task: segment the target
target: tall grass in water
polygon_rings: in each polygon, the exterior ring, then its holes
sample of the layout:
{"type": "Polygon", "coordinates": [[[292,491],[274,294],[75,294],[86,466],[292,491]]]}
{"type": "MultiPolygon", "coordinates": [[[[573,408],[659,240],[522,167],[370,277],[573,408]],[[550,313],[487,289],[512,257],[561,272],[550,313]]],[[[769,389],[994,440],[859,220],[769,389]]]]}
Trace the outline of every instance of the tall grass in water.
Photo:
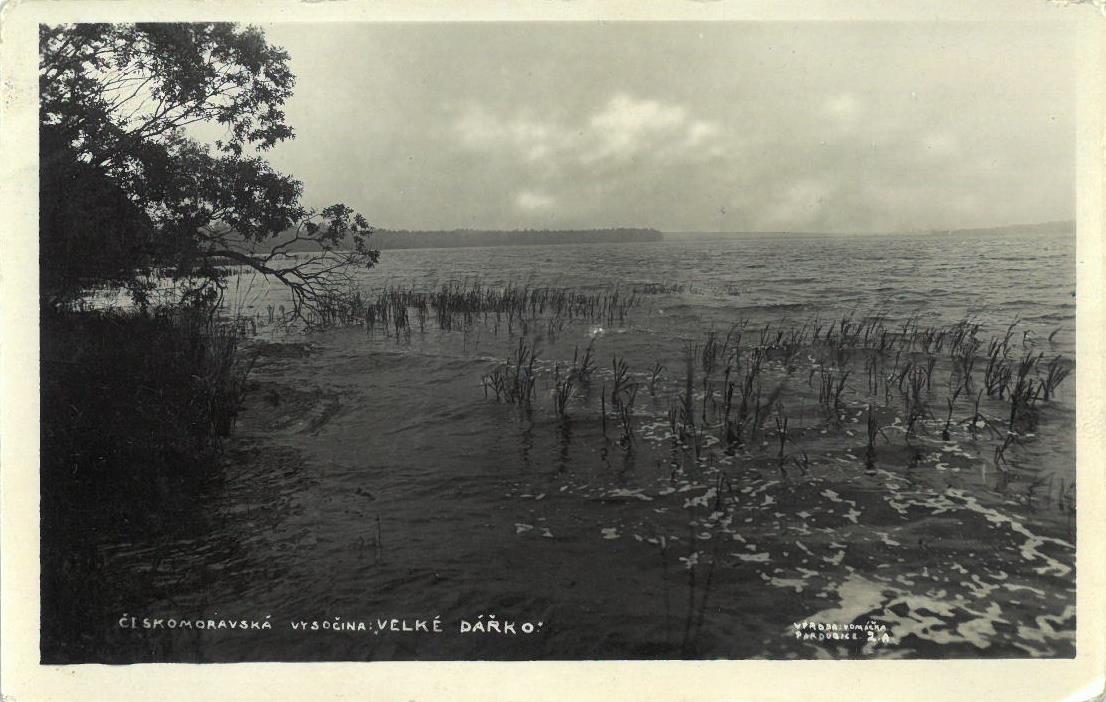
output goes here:
{"type": "Polygon", "coordinates": [[[614,355],[612,359],[612,373],[613,377],[611,395],[611,404],[617,415],[621,432],[618,444],[628,449],[633,443],[633,407],[637,394],[639,386],[630,374],[629,367],[625,359],[614,355]]]}
{"type": "Polygon", "coordinates": [[[378,326],[391,324],[399,338],[410,331],[409,309],[414,309],[421,331],[432,314],[439,328],[446,331],[470,328],[477,323],[490,325],[496,334],[504,327],[509,333],[526,332],[541,319],[550,335],[570,321],[605,322],[623,322],[639,300],[637,292],[627,294],[617,288],[593,293],[563,288],[519,286],[511,285],[500,288],[486,288],[479,283],[447,284],[431,291],[389,287],[379,292],[374,300],[363,300],[359,292],[323,301],[320,312],[308,320],[315,327],[363,325],[372,334],[378,326]]]}
{"type": "Polygon", "coordinates": [[[69,451],[97,456],[97,462],[134,459],[133,453],[166,456],[171,453],[192,456],[215,448],[233,426],[245,391],[245,382],[252,363],[239,358],[241,330],[237,324],[218,321],[208,309],[172,308],[145,314],[138,312],[47,312],[42,315],[42,429],[50,451],[69,451]]]}
{"type": "Polygon", "coordinates": [[[786,463],[785,444],[789,440],[788,429],[789,420],[786,416],[782,417],[778,414],[775,418],[778,447],[777,458],[778,468],[781,474],[786,478],[785,461],[786,463]]]}
{"type": "Polygon", "coordinates": [[[725,446],[743,446],[745,442],[745,428],[751,419],[754,429],[759,420],[760,390],[760,382],[759,378],[762,368],[764,353],[761,347],[755,347],[751,354],[741,386],[737,388],[734,384],[728,383],[725,391],[723,421],[725,425],[725,446]],[[736,388],[740,391],[736,417],[731,421],[731,416],[733,409],[733,395],[736,388]],[[753,416],[750,418],[750,401],[752,405],[753,416]]]}
{"type": "Polygon", "coordinates": [[[111,615],[121,592],[88,587],[89,583],[111,582],[95,542],[103,534],[135,535],[163,524],[164,515],[212,475],[223,440],[233,428],[244,395],[251,361],[241,357],[239,324],[219,322],[208,309],[168,308],[147,313],[110,311],[96,312],[44,311],[41,316],[41,423],[41,620],[44,659],[59,662],[93,659],[106,643],[94,633],[84,640],[73,635],[74,622],[100,621],[111,615]]]}
{"type": "Polygon", "coordinates": [[[873,412],[872,404],[867,404],[866,430],[867,440],[865,456],[865,467],[868,472],[875,472],[876,453],[875,442],[877,435],[883,435],[886,441],[886,435],[882,434],[882,430],[873,412]]]}
{"type": "Polygon", "coordinates": [[[595,341],[593,337],[581,356],[578,346],[574,347],[573,359],[571,372],[574,376],[577,382],[586,386],[590,383],[591,378],[596,368],[594,349],[595,341]]]}
{"type": "Polygon", "coordinates": [[[497,401],[505,401],[516,404],[527,409],[531,407],[536,385],[536,375],[534,367],[537,357],[537,350],[524,337],[520,337],[515,352],[506,359],[505,363],[482,377],[482,383],[486,397],[489,389],[495,393],[497,401]]]}
{"type": "MultiPolygon", "coordinates": [[[[635,399],[638,385],[649,385],[652,407],[666,407],[673,452],[687,451],[682,460],[709,461],[715,449],[754,458],[761,454],[786,474],[793,462],[804,474],[820,462],[811,460],[820,442],[830,446],[867,412],[867,440],[861,461],[866,471],[876,470],[876,435],[891,443],[883,429],[902,429],[913,466],[925,458],[929,441],[914,441],[917,433],[938,433],[944,442],[956,441],[960,431],[978,441],[980,428],[1006,445],[997,447],[996,464],[1002,470],[1012,458],[1012,445],[1033,440],[1024,429],[1035,426],[1043,398],[1051,398],[1072,369],[1060,355],[1047,362],[1033,349],[1033,336],[1013,334],[1014,324],[988,343],[979,337],[980,324],[968,319],[949,325],[925,326],[916,316],[892,327],[881,314],[863,316],[847,314],[827,324],[815,319],[792,328],[769,322],[752,332],[755,343],[742,349],[746,326],[739,321],[725,336],[709,329],[703,339],[683,341],[683,372],[661,384],[662,362],[653,363],[652,370],[633,376],[625,358],[613,354],[598,402],[585,383],[595,371],[594,341],[573,350],[571,366],[561,362],[552,367],[552,410],[563,419],[575,397],[598,414],[605,438],[611,421],[616,443],[627,448],[634,443],[635,399]],[[816,432],[810,432],[802,408],[816,398],[825,415],[816,432]],[[793,380],[795,370],[809,361],[806,387],[793,380]],[[800,403],[798,416],[785,417],[783,401],[800,403]],[[957,417],[958,408],[967,404],[972,416],[957,417]],[[896,417],[888,427],[880,426],[880,416],[896,417]],[[775,432],[765,425],[775,413],[775,432]],[[766,449],[774,439],[778,447],[766,449]],[[1002,441],[1011,432],[1015,439],[1002,441]]],[[[517,353],[484,378],[486,392],[528,407],[535,379],[525,340],[517,353]]]]}
{"type": "Polygon", "coordinates": [[[690,342],[685,342],[684,351],[684,390],[678,397],[678,406],[675,410],[679,428],[678,437],[680,441],[698,448],[699,436],[696,427],[694,400],[694,378],[696,347],[690,342]]]}
{"type": "Polygon", "coordinates": [[[929,379],[929,372],[919,366],[913,366],[904,377],[907,381],[907,388],[904,395],[906,430],[906,437],[908,441],[914,435],[916,427],[927,419],[932,419],[932,414],[929,408],[929,397],[928,393],[929,379]]]}
{"type": "Polygon", "coordinates": [[[1056,389],[1070,373],[1071,369],[1063,365],[1063,357],[1058,355],[1046,365],[1046,376],[1043,382],[1043,399],[1048,402],[1054,394],[1056,389]]]}
{"type": "Polygon", "coordinates": [[[712,374],[719,355],[719,346],[716,332],[712,330],[707,333],[706,341],[702,344],[700,353],[701,359],[703,396],[701,416],[706,422],[708,401],[713,400],[713,387],[711,383],[712,374]]]}
{"type": "Polygon", "coordinates": [[[1011,432],[1015,431],[1015,426],[1020,419],[1033,419],[1032,412],[1033,406],[1040,395],[1044,384],[1033,379],[1029,376],[1041,358],[1041,354],[1033,357],[1032,353],[1027,353],[1023,360],[1019,362],[1016,368],[1016,379],[1010,391],[1010,397],[1011,407],[1008,424],[1011,432]]]}
{"type": "Polygon", "coordinates": [[[649,388],[651,396],[656,394],[656,384],[659,378],[665,369],[664,365],[657,360],[649,372],[649,388]]]}
{"type": "Polygon", "coordinates": [[[942,440],[948,442],[951,438],[951,429],[953,412],[955,407],[955,403],[964,387],[963,382],[956,386],[954,393],[951,397],[946,398],[947,412],[945,424],[942,430],[942,440]]]}
{"type": "Polygon", "coordinates": [[[576,376],[575,369],[571,369],[562,375],[560,369],[560,365],[556,364],[554,374],[554,407],[558,416],[562,418],[567,418],[567,405],[575,393],[576,376]]]}

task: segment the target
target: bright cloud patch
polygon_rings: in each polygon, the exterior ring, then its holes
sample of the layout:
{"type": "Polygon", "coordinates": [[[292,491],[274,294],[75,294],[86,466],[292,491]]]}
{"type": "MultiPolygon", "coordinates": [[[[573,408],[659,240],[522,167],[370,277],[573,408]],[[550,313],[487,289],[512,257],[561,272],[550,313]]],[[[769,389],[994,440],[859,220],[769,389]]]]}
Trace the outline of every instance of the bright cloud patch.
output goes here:
{"type": "Polygon", "coordinates": [[[513,195],[514,211],[535,217],[559,203],[570,202],[582,218],[604,211],[611,200],[636,199],[648,173],[667,172],[680,168],[713,168],[728,150],[720,124],[693,114],[688,108],[672,102],[637,98],[625,93],[618,93],[571,119],[556,119],[520,109],[496,112],[478,104],[469,104],[455,111],[451,128],[453,140],[462,152],[478,154],[485,172],[515,172],[518,184],[526,187],[513,195]]]}
{"type": "Polygon", "coordinates": [[[555,204],[555,200],[551,197],[542,193],[525,190],[518,193],[515,199],[515,203],[518,208],[527,211],[536,211],[550,208],[555,204]]]}
{"type": "Polygon", "coordinates": [[[702,119],[693,119],[685,107],[652,99],[638,99],[620,92],[577,124],[537,119],[531,117],[495,115],[478,106],[468,106],[457,118],[454,128],[460,144],[469,149],[493,151],[509,151],[524,161],[553,161],[552,167],[573,163],[591,164],[602,161],[621,162],[640,158],[685,160],[719,155],[721,128],[717,123],[702,119]]]}
{"type": "Polygon", "coordinates": [[[637,100],[625,94],[619,94],[612,98],[604,108],[590,119],[590,125],[595,143],[595,150],[585,156],[585,161],[601,160],[605,158],[628,159],[637,156],[647,149],[656,147],[685,133],[687,121],[687,110],[680,106],[652,100],[637,100]]]}
{"type": "Polygon", "coordinates": [[[822,110],[827,119],[838,127],[844,129],[850,129],[856,126],[863,115],[864,109],[860,99],[852,93],[842,93],[829,98],[823,103],[822,110]]]}
{"type": "Polygon", "coordinates": [[[711,122],[699,121],[695,121],[688,127],[686,136],[685,145],[692,148],[704,143],[709,140],[715,139],[720,133],[719,126],[711,122]]]}
{"type": "Polygon", "coordinates": [[[481,108],[471,106],[463,111],[454,125],[454,130],[461,143],[468,147],[477,148],[487,147],[496,143],[502,136],[504,127],[497,118],[481,108]]]}

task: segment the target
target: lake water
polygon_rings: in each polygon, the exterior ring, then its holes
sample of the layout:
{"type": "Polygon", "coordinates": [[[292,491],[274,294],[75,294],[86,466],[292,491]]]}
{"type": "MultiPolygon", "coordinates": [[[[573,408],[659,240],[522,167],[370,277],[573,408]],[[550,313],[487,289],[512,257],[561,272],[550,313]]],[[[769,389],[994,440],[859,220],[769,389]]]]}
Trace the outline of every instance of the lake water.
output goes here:
{"type": "Polygon", "coordinates": [[[357,326],[305,334],[281,328],[278,292],[243,279],[230,306],[258,322],[251,390],[223,462],[186,493],[170,491],[139,506],[135,525],[103,530],[100,552],[118,581],[106,583],[110,611],[85,625],[108,630],[99,660],[397,660],[1072,656],[1074,652],[1074,374],[1030,410],[1005,449],[1010,401],[982,394],[980,408],[988,423],[972,419],[991,339],[1010,331],[1010,361],[1038,352],[1070,369],[1075,337],[1075,238],[1057,236],[905,236],[760,238],[611,245],[389,251],[359,280],[369,299],[386,287],[430,290],[445,285],[565,287],[586,293],[641,291],[625,318],[500,321],[484,316],[451,331],[414,323],[409,336],[357,326]],[[774,333],[875,316],[886,329],[939,327],[970,318],[979,324],[975,386],[946,404],[958,376],[948,350],[886,352],[875,376],[928,367],[927,412],[910,428],[902,380],[870,386],[871,345],[834,362],[817,343],[781,359],[774,333]],[[701,440],[682,438],[671,418],[685,389],[685,344],[705,344],[712,329],[721,341],[740,322],[743,334],[734,381],[751,366],[754,346],[765,345],[763,389],[777,401],[747,423],[744,441],[727,447],[719,408],[726,384],[720,364],[704,387],[697,366],[692,388],[701,440]],[[521,335],[536,347],[536,388],[530,410],[496,398],[483,383],[516,349],[521,335]],[[123,613],[138,617],[271,620],[271,631],[136,629],[116,626],[123,613]],[[598,364],[589,383],[577,383],[561,418],[554,408],[554,383],[591,343],[598,364]],[[610,396],[616,354],[636,384],[627,442],[610,396]],[[838,378],[852,368],[832,408],[819,400],[823,372],[838,378]],[[514,623],[515,634],[460,630],[493,618],[514,623]],[[872,461],[867,460],[869,406],[878,429],[872,461]],[[443,632],[402,630],[439,617],[443,632]]]}

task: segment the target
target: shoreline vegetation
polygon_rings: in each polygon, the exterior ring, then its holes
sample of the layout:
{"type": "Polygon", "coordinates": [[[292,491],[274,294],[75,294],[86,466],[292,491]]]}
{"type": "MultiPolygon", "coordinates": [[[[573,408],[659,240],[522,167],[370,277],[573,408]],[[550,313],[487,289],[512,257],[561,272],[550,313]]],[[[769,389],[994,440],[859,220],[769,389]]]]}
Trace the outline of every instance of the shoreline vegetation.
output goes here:
{"type": "Polygon", "coordinates": [[[211,308],[169,306],[152,310],[41,310],[40,501],[41,537],[41,650],[44,661],[71,662],[83,660],[103,642],[73,633],[89,615],[111,609],[108,592],[91,584],[111,582],[112,575],[97,542],[97,534],[129,529],[160,528],[175,516],[158,512],[169,494],[190,494],[190,487],[209,479],[242,404],[253,360],[242,355],[242,328],[218,319],[211,308]],[[152,506],[151,510],[133,508],[141,502],[152,506]]]}
{"type": "Polygon", "coordinates": [[[633,243],[662,241],[663,235],[659,230],[638,228],[610,228],[606,229],[563,230],[481,230],[461,229],[446,231],[377,230],[373,236],[373,246],[381,250],[388,250],[422,248],[452,248],[494,246],[545,245],[564,245],[598,243],[633,243]]]}
{"type": "MultiPolygon", "coordinates": [[[[1074,235],[1076,230],[1075,220],[1058,220],[1045,222],[1012,224],[999,226],[949,229],[908,230],[894,233],[899,236],[911,236],[916,235],[933,236],[964,237],[998,235],[1023,236],[1041,236],[1074,235]]],[[[839,232],[804,231],[747,231],[735,232],[713,231],[664,231],[663,235],[665,240],[739,239],[772,236],[800,238],[862,237],[887,236],[889,232],[873,231],[839,232]]]]}
{"type": "MultiPolygon", "coordinates": [[[[461,228],[449,230],[409,230],[375,229],[372,235],[372,245],[377,250],[408,250],[412,249],[599,244],[614,244],[700,240],[723,240],[771,237],[790,238],[824,238],[848,236],[861,237],[887,235],[882,232],[732,231],[664,231],[654,228],[619,227],[587,229],[540,229],[506,230],[461,228]]],[[[1054,221],[1037,223],[1008,225],[994,227],[907,231],[900,233],[904,236],[918,235],[960,237],[1002,234],[1015,236],[1024,235],[1050,236],[1075,233],[1075,221],[1054,221]]],[[[293,241],[284,249],[291,253],[303,253],[317,250],[317,246],[311,241],[293,241]]]]}
{"type": "MultiPolygon", "coordinates": [[[[664,236],[659,230],[648,228],[607,228],[597,229],[562,230],[558,229],[494,230],[470,229],[436,230],[396,230],[376,229],[372,235],[372,246],[378,250],[391,250],[433,248],[454,248],[500,246],[567,245],[601,243],[633,243],[662,241],[664,236]]],[[[295,242],[286,248],[291,252],[304,252],[312,250],[313,242],[295,242]]]]}

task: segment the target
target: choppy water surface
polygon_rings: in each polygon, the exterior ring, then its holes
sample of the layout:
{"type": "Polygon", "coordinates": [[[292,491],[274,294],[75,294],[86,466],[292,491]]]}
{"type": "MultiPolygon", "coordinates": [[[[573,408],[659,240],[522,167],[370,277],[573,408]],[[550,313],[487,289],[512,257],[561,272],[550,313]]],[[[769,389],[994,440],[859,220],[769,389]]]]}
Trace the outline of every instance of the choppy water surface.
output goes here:
{"type": "MultiPolygon", "coordinates": [[[[103,535],[102,556],[120,582],[108,584],[118,613],[103,625],[112,630],[103,660],[257,660],[930,657],[1070,656],[1074,654],[1074,376],[1047,402],[1039,400],[1006,449],[1008,400],[981,396],[982,421],[971,420],[990,339],[1015,324],[1008,355],[1074,356],[1074,240],[1057,237],[831,237],[387,252],[362,281],[368,299],[386,286],[430,289],[447,282],[645,291],[624,319],[513,323],[482,318],[445,332],[431,320],[407,336],[358,326],[304,335],[268,323],[269,308],[282,302],[244,284],[234,305],[259,322],[252,390],[224,462],[198,487],[138,505],[140,529],[103,535]],[[711,329],[721,338],[744,319],[741,378],[757,345],[771,346],[774,332],[852,314],[857,321],[881,313],[890,329],[913,317],[922,328],[971,318],[980,324],[976,390],[946,404],[956,378],[949,353],[932,353],[928,415],[910,429],[900,389],[872,386],[858,351],[835,410],[819,402],[821,375],[845,370],[815,345],[784,359],[770,349],[763,360],[763,392],[776,391],[777,404],[746,424],[742,445],[726,447],[718,417],[725,381],[719,364],[705,390],[696,366],[692,403],[708,407],[697,449],[670,419],[685,384],[684,341],[702,345],[711,329]],[[520,334],[537,347],[535,400],[530,411],[497,399],[481,383],[516,350],[520,334]],[[122,614],[153,617],[262,619],[270,615],[271,631],[120,630],[122,614]],[[554,383],[591,342],[599,365],[589,384],[578,383],[561,419],[554,410],[554,383]],[[637,388],[627,445],[611,402],[612,354],[625,360],[637,388]],[[531,634],[459,633],[461,621],[486,621],[533,622],[531,634]],[[855,640],[800,638],[824,625],[862,625],[855,640]],[[444,632],[392,631],[398,627],[437,616],[444,632]],[[309,628],[336,619],[367,624],[364,631],[309,628]],[[868,406],[878,427],[873,460],[868,461],[868,406]]],[[[895,360],[925,365],[922,349],[895,360]]],[[[892,374],[890,353],[877,373],[892,374]]]]}

